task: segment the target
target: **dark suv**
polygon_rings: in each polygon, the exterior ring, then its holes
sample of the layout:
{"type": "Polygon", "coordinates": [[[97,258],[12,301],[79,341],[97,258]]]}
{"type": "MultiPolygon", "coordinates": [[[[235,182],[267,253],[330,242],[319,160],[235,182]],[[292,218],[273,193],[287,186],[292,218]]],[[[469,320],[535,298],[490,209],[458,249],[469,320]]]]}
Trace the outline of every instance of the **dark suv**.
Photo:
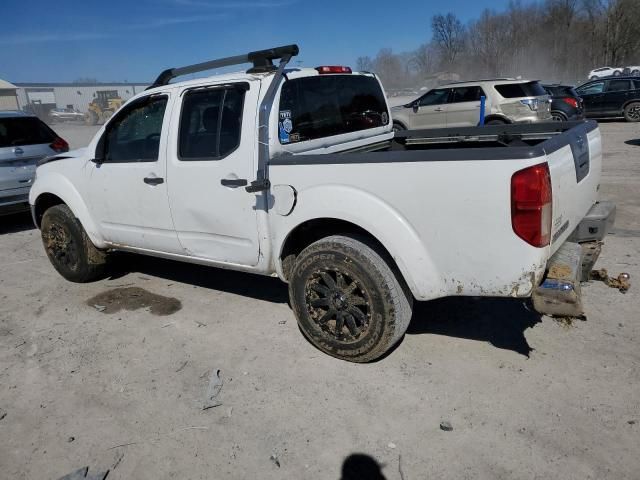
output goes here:
{"type": "Polygon", "coordinates": [[[637,77],[617,77],[613,78],[601,79],[588,82],[576,88],[578,95],[583,99],[585,112],[586,116],[592,118],[602,118],[623,117],[630,122],[636,122],[640,121],[640,79],[637,77]]]}
{"type": "Polygon", "coordinates": [[[554,121],[567,121],[580,120],[584,119],[583,101],[572,86],[562,85],[554,84],[556,85],[542,85],[550,96],[551,102],[551,116],[554,121]]]}

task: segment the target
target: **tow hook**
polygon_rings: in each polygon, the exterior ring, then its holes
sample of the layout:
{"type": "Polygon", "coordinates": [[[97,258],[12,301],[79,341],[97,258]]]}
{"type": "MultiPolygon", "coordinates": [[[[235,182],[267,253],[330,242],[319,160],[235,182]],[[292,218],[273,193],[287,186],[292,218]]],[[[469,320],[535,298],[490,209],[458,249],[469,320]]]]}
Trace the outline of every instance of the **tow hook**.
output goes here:
{"type": "Polygon", "coordinates": [[[627,273],[620,273],[617,278],[609,277],[607,269],[601,269],[599,270],[593,270],[590,272],[589,279],[592,280],[602,281],[606,285],[612,288],[616,288],[623,294],[627,292],[630,288],[630,275],[627,273]]]}

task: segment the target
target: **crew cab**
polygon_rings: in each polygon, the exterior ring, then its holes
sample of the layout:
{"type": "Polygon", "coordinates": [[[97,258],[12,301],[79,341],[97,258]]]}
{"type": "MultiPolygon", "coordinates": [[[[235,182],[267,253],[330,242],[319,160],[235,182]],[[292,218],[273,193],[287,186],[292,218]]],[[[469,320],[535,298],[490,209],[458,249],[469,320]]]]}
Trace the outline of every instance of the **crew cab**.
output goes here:
{"type": "Polygon", "coordinates": [[[101,128],[87,148],[42,160],[30,196],[34,221],[41,230],[44,247],[53,266],[69,281],[85,282],[99,277],[111,251],[127,251],[277,277],[288,283],[292,309],[305,336],[322,351],[347,361],[364,362],[379,358],[403,337],[411,318],[414,299],[423,301],[449,296],[532,297],[540,312],[563,315],[581,314],[579,282],[584,263],[595,262],[601,241],[614,218],[615,206],[597,201],[601,166],[601,137],[596,122],[562,122],[394,132],[382,85],[373,73],[353,73],[348,67],[286,68],[298,47],[287,46],[165,71],[148,90],[131,99],[101,128]],[[245,62],[254,63],[249,71],[172,83],[174,77],[245,62]]]}

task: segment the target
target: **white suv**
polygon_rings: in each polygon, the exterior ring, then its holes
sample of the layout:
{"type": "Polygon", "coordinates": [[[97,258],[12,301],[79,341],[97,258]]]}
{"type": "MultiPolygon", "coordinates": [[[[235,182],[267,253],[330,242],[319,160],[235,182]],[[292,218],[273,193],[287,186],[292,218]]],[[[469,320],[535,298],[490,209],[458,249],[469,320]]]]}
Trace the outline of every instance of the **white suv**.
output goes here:
{"type": "Polygon", "coordinates": [[[451,83],[431,90],[422,96],[408,104],[392,108],[392,117],[395,130],[473,126],[481,124],[481,98],[485,96],[485,114],[484,123],[490,125],[495,124],[530,123],[551,120],[549,95],[538,81],[506,79],[494,79],[451,83]]]}
{"type": "Polygon", "coordinates": [[[623,68],[606,67],[602,67],[593,70],[589,72],[588,77],[590,80],[594,80],[594,79],[612,76],[620,76],[623,72],[623,68]]]}

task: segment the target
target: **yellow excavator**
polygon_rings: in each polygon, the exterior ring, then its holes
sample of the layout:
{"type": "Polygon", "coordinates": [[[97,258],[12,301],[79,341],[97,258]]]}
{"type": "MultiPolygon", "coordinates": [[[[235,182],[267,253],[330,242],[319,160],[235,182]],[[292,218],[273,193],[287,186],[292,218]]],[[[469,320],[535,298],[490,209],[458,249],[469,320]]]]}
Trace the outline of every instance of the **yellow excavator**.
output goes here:
{"type": "Polygon", "coordinates": [[[96,125],[99,123],[103,123],[111,117],[122,105],[124,101],[118,94],[117,90],[105,90],[96,92],[94,100],[89,104],[87,113],[85,115],[85,123],[88,125],[96,125]]]}

